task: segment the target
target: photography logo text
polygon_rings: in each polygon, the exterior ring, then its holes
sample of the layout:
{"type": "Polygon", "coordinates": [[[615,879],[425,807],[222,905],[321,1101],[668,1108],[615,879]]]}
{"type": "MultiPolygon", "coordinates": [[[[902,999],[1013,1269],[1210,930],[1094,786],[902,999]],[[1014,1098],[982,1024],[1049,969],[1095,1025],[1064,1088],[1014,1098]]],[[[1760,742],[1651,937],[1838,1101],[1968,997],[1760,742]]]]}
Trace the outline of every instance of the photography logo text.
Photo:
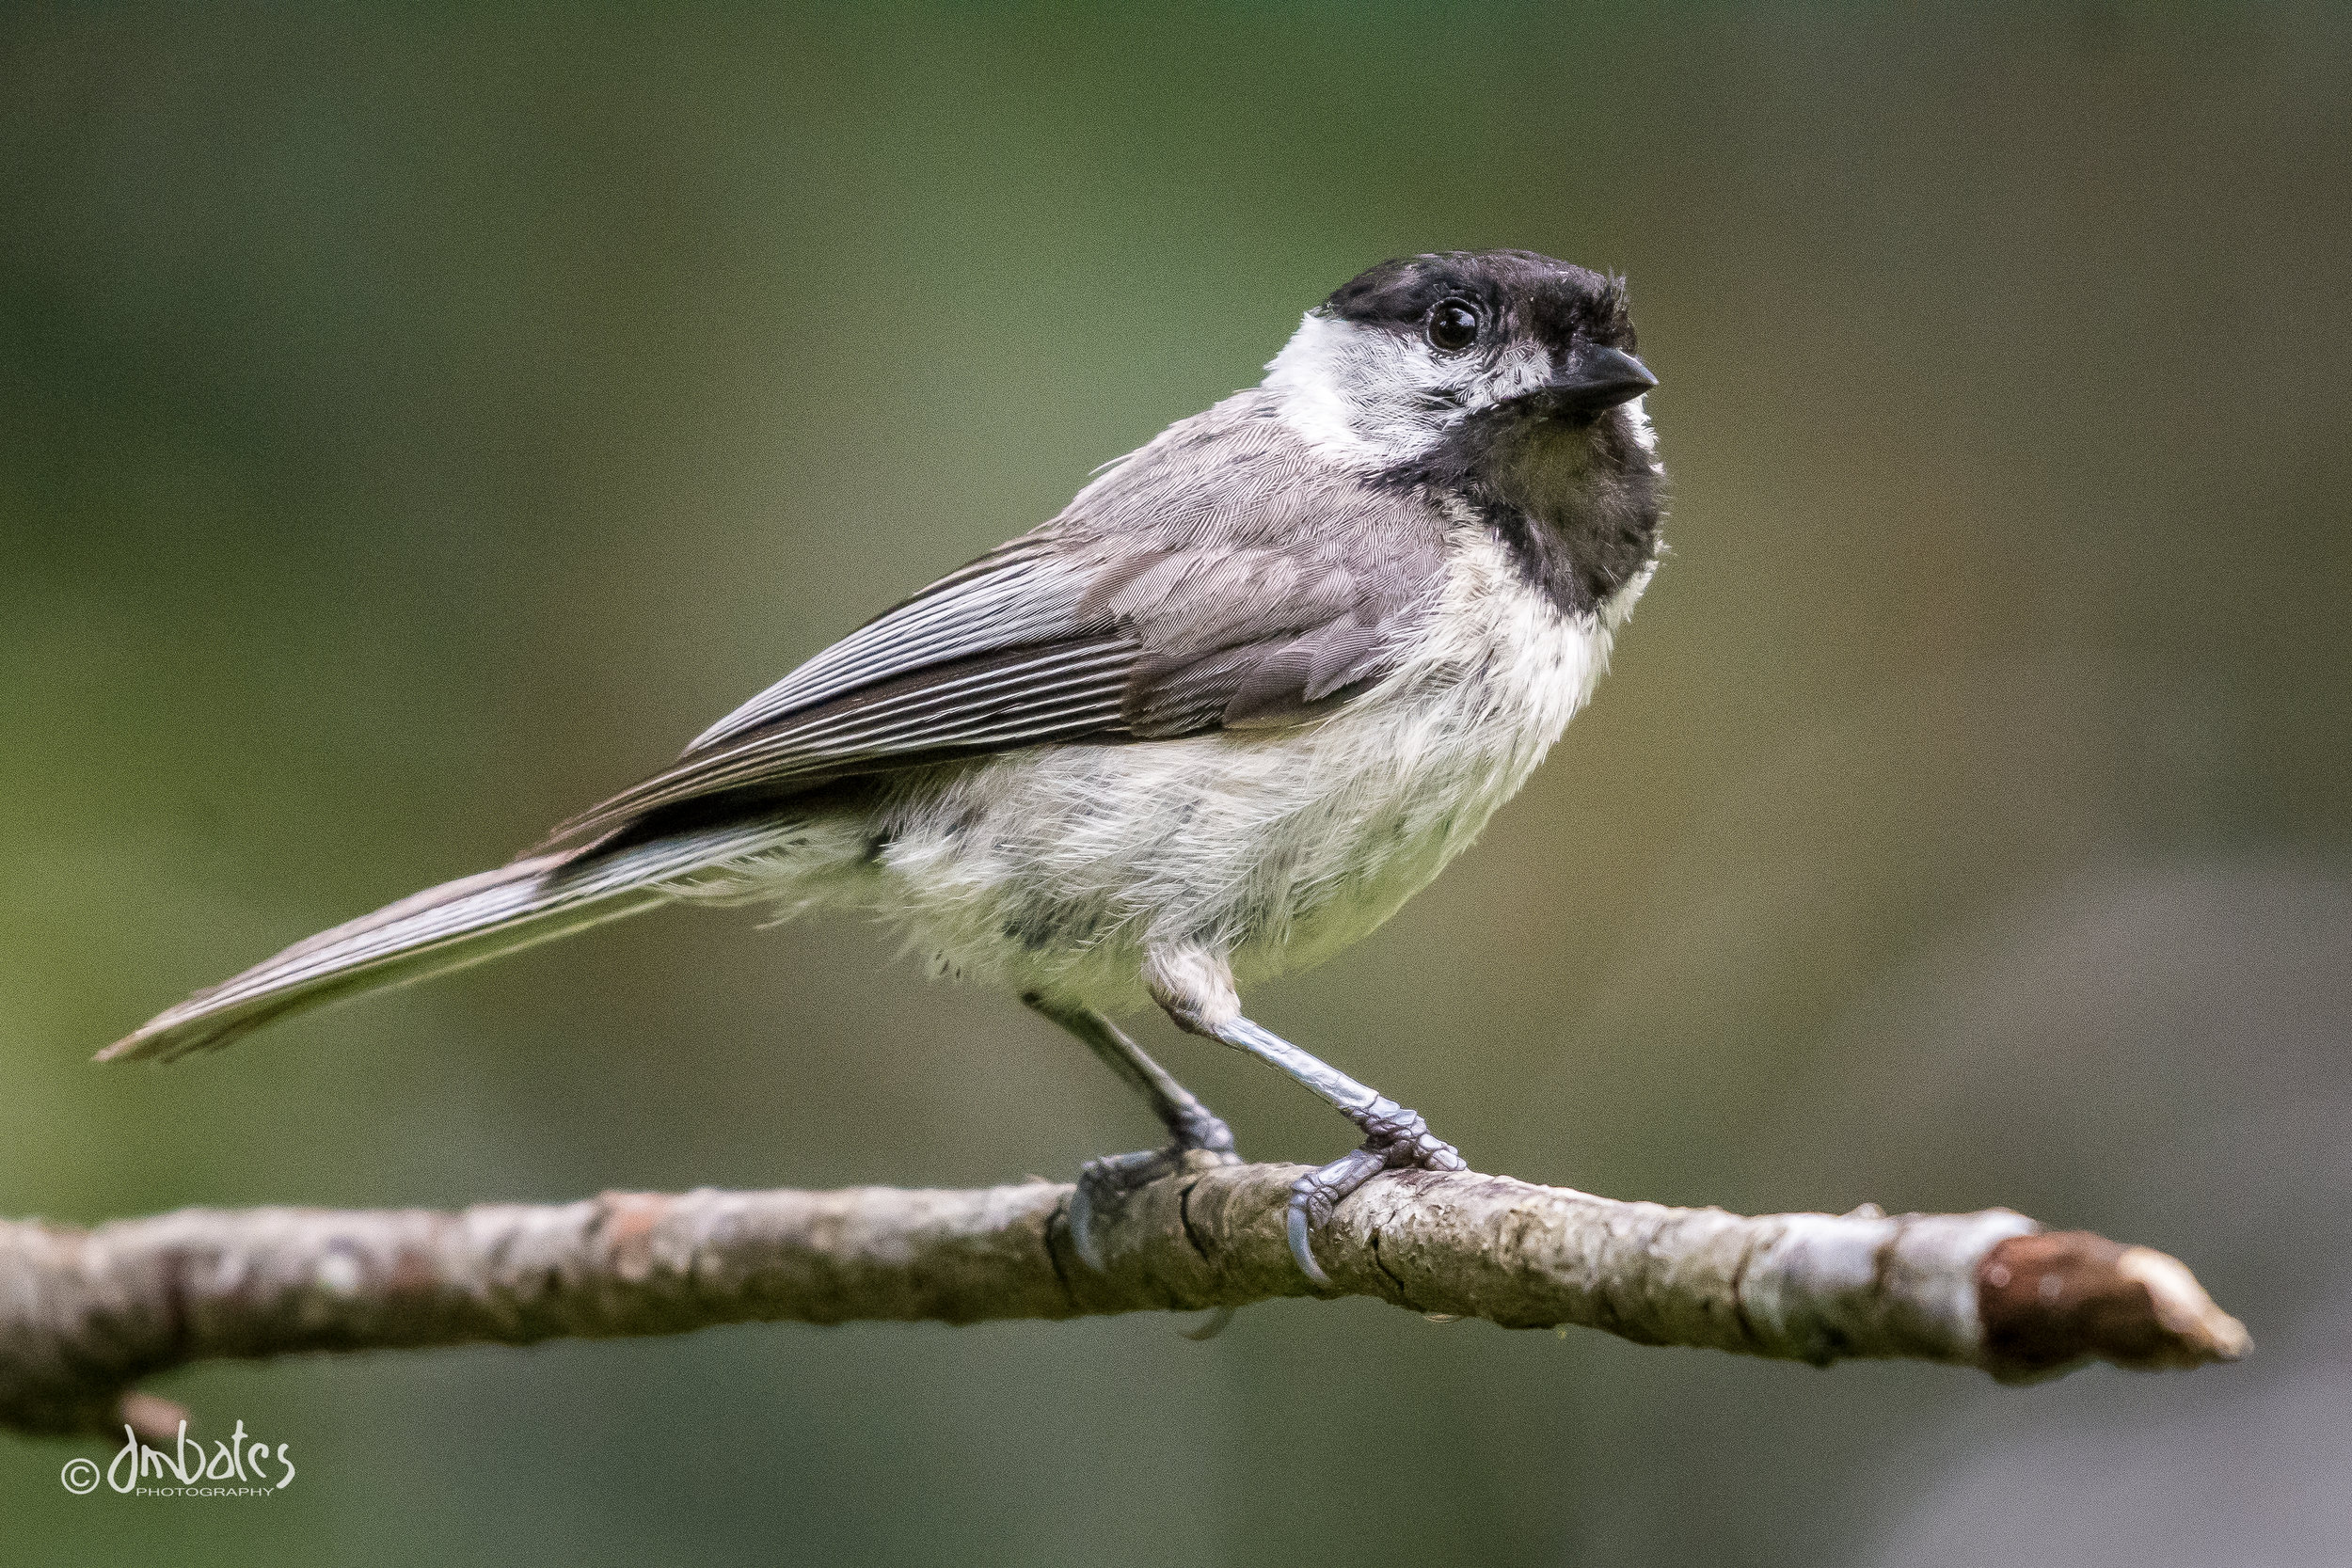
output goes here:
{"type": "Polygon", "coordinates": [[[95,1493],[103,1483],[118,1494],[146,1497],[268,1497],[286,1487],[297,1475],[286,1443],[272,1445],[248,1435],[240,1418],[230,1438],[207,1445],[189,1438],[185,1420],[179,1423],[176,1446],[169,1449],[148,1445],[126,1424],[124,1445],[103,1472],[95,1460],[78,1457],[66,1463],[60,1479],[67,1491],[80,1497],[95,1493]]]}

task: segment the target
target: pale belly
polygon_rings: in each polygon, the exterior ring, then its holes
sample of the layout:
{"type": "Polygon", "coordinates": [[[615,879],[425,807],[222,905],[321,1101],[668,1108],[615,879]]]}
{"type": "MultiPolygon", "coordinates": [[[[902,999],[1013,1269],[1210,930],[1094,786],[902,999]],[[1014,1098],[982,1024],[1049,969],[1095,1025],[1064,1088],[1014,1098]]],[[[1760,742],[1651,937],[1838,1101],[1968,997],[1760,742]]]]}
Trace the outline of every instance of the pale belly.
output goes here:
{"type": "Polygon", "coordinates": [[[941,971],[1123,1011],[1145,1002],[1140,971],[1149,951],[1179,945],[1224,955],[1243,984],[1319,961],[1373,931],[1473,840],[1496,809],[1517,790],[1589,693],[1606,659],[1609,633],[1600,624],[1566,622],[1529,597],[1470,578],[1479,615],[1454,615],[1392,680],[1331,718],[1292,730],[1214,734],[1137,744],[1046,748],[910,776],[893,790],[886,845],[843,895],[900,925],[941,971]]]}

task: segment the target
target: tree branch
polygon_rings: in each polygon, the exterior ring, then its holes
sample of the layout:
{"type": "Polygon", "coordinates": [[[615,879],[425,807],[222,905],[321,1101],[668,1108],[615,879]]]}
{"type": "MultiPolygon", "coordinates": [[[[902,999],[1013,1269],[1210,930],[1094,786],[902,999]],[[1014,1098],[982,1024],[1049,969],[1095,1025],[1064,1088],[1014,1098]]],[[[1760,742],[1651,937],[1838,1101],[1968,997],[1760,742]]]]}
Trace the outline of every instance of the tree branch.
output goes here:
{"type": "Polygon", "coordinates": [[[729,1323],[1043,1319],[1114,1312],[1234,1307],[1279,1296],[1365,1294],[1431,1315],[1484,1318],[1507,1327],[1590,1326],[1640,1341],[1827,1363],[1846,1357],[1909,1357],[1980,1368],[2010,1381],[2051,1374],[2093,1357],[2137,1368],[2187,1367],[2243,1355],[2249,1337],[2171,1258],[2082,1233],[2050,1234],[2007,1210],[1962,1215],[1790,1214],[1757,1217],[1610,1200],[1476,1173],[1391,1172],[1347,1201],[1314,1243],[1334,1287],[1313,1290],[1287,1254],[1282,1210],[1297,1165],[1211,1164],[1199,1156],[1192,1169],[1142,1189],[1096,1221],[1106,1266],[1099,1275],[1073,1256],[1067,1230],[1068,1186],[1041,1183],[984,1190],[616,1194],[562,1206],[485,1205],[455,1212],[193,1209],[84,1229],[0,1221],[0,1425],[48,1434],[171,1428],[177,1408],[134,1390],[140,1380],[201,1359],[676,1333],[729,1323]]]}

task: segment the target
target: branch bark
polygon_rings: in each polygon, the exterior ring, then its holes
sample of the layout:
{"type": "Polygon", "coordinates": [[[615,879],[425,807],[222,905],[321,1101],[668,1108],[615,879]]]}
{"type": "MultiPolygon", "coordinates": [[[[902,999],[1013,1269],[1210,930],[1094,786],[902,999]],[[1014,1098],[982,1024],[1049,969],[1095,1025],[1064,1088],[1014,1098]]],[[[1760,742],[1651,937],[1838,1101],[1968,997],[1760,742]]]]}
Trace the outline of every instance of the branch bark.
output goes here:
{"type": "Polygon", "coordinates": [[[1350,1199],[1315,1241],[1333,1288],[1316,1291],[1288,1257],[1283,1201],[1301,1166],[1206,1163],[1140,1190],[1096,1222],[1106,1267],[1096,1274],[1072,1252],[1066,1223],[1070,1187],[1042,1182],[984,1190],[616,1194],[562,1206],[485,1205],[460,1211],[188,1210],[86,1229],[0,1221],[0,1424],[32,1433],[170,1433],[177,1407],[135,1390],[141,1380],[201,1359],[676,1333],[738,1322],[977,1321],[1237,1307],[1280,1296],[1368,1295],[1431,1315],[1483,1318],[1507,1327],[1590,1326],[1644,1343],[1702,1347],[1823,1364],[1849,1357],[1908,1357],[1979,1368],[2012,1382],[2052,1374],[2091,1358],[2153,1370],[2238,1358],[2250,1341],[2175,1259],[2083,1233],[2050,1233],[2007,1210],[1959,1215],[1788,1214],[1756,1217],[1608,1199],[1474,1173],[1391,1172],[1350,1199]]]}

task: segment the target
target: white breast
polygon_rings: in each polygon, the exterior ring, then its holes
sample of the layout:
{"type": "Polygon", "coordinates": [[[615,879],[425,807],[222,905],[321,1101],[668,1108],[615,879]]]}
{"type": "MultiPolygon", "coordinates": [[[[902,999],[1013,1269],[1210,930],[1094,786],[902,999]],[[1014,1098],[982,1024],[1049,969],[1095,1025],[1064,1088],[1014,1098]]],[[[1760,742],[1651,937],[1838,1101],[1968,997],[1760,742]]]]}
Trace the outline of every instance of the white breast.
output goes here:
{"type": "Polygon", "coordinates": [[[1378,687],[1324,721],[1274,732],[1222,732],[1145,744],[1041,748],[909,780],[877,884],[860,876],[838,891],[901,923],[942,967],[1021,989],[1051,990],[1109,1008],[1139,1005],[1141,958],[1153,945],[1191,943],[1228,953],[1242,981],[1314,962],[1375,928],[1465,847],[1526,779],[1603,673],[1613,630],[1644,584],[1630,583],[1599,617],[1565,617],[1518,578],[1492,531],[1457,518],[1441,608],[1402,666],[1378,687]]]}
{"type": "Polygon", "coordinates": [[[1290,910],[1289,930],[1272,930],[1236,955],[1241,969],[1269,972],[1315,961],[1373,930],[1476,838],[1495,811],[1518,790],[1594,689],[1607,663],[1613,633],[1644,584],[1630,584],[1603,618],[1566,616],[1521,580],[1491,531],[1463,519],[1458,522],[1444,600],[1423,641],[1387,688],[1327,723],[1328,831],[1315,837],[1315,871],[1290,910]]]}

